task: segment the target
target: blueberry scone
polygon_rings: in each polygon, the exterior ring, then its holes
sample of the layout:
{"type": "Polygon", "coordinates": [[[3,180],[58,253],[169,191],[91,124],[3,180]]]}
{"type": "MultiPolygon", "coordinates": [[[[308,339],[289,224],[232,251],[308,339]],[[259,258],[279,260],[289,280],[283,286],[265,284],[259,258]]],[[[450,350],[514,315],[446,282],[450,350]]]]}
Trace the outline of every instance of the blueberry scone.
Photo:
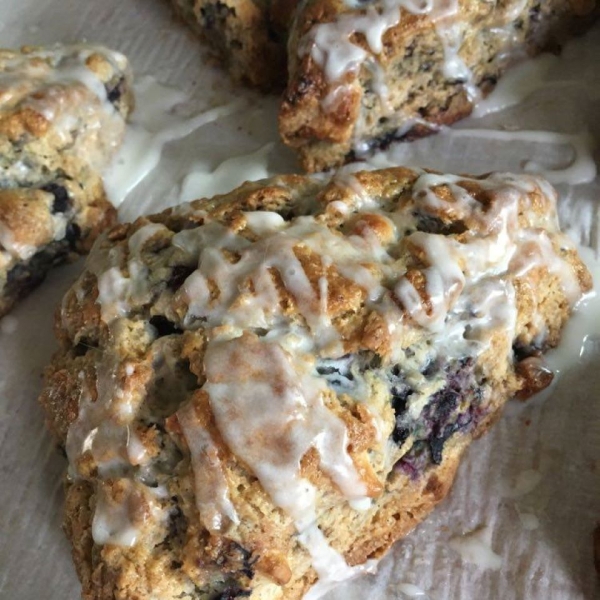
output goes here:
{"type": "Polygon", "coordinates": [[[280,111],[280,131],[284,142],[298,151],[303,167],[310,171],[320,170],[360,158],[397,140],[407,140],[434,132],[442,125],[452,123],[470,114],[475,103],[492,89],[501,75],[512,63],[545,49],[556,49],[563,40],[598,15],[600,4],[594,0],[500,0],[496,2],[473,0],[378,0],[367,2],[348,0],[306,0],[299,5],[290,34],[288,53],[289,80],[280,111]]]}
{"type": "Polygon", "coordinates": [[[340,173],[331,179],[288,176],[243,185],[229,194],[192,202],[108,231],[99,237],[80,277],[64,297],[55,325],[61,347],[48,368],[41,400],[49,425],[68,456],[65,526],[86,600],[148,600],[315,599],[340,581],[371,570],[392,543],[416,526],[448,492],[464,449],[496,419],[510,396],[530,396],[550,382],[540,354],[559,341],[561,329],[576,302],[591,286],[590,276],[571,242],[558,230],[555,190],[538,176],[497,174],[476,178],[397,168],[372,172],[340,173]]]}
{"type": "Polygon", "coordinates": [[[297,0],[170,0],[175,11],[207,45],[213,55],[225,65],[234,80],[267,91],[280,91],[285,87],[287,60],[286,48],[287,30],[297,0]]]}
{"type": "Polygon", "coordinates": [[[0,313],[5,314],[16,301],[42,280],[50,267],[62,261],[71,254],[85,252],[100,230],[114,222],[115,211],[106,198],[100,174],[120,144],[125,131],[125,120],[133,105],[129,67],[124,56],[104,48],[84,45],[58,46],[44,48],[26,47],[20,51],[0,50],[0,313]]]}

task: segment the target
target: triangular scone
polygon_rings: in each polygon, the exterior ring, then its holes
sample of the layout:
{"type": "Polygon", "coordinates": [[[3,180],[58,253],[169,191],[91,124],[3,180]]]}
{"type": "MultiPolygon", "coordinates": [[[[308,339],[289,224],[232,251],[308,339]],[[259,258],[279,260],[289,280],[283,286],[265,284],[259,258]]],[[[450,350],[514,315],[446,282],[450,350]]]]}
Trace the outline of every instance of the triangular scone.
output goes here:
{"type": "Polygon", "coordinates": [[[50,267],[65,260],[70,254],[86,252],[100,230],[114,224],[116,212],[105,196],[101,174],[120,145],[125,131],[125,120],[134,106],[128,60],[121,54],[102,47],[81,44],[24,48],[20,51],[0,50],[0,276],[0,315],[6,313],[16,301],[43,280],[50,267]]]}
{"type": "Polygon", "coordinates": [[[284,142],[297,150],[304,168],[309,171],[317,171],[367,156],[371,151],[384,148],[393,141],[414,138],[434,132],[440,125],[453,123],[471,112],[474,103],[493,88],[499,76],[511,63],[549,47],[556,47],[574,28],[583,26],[597,16],[600,5],[594,0],[567,1],[563,0],[502,0],[498,2],[470,0],[380,0],[365,3],[352,0],[307,0],[298,7],[288,46],[289,83],[284,95],[279,117],[280,131],[284,142]]]}
{"type": "Polygon", "coordinates": [[[313,599],[340,581],[370,570],[395,540],[409,532],[447,494],[464,448],[497,418],[505,401],[515,394],[528,397],[552,380],[540,357],[544,350],[558,343],[562,326],[592,280],[571,242],[558,231],[554,189],[540,177],[503,174],[474,178],[396,168],[383,171],[339,174],[329,181],[292,175],[245,185],[228,194],[183,205],[104,233],[94,247],[82,275],[65,296],[55,323],[61,347],[47,371],[42,400],[50,426],[69,457],[65,525],[86,600],[143,600],[313,599]]]}

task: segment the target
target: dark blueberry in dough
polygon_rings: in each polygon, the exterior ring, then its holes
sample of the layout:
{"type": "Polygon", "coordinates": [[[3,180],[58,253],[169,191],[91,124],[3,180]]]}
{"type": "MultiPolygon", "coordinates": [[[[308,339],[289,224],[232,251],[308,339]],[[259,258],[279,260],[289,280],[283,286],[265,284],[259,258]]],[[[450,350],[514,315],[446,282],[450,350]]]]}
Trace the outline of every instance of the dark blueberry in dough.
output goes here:
{"type": "Polygon", "coordinates": [[[182,330],[179,328],[172,322],[163,315],[155,315],[150,319],[150,323],[157,331],[158,337],[163,337],[169,335],[177,334],[181,334],[182,330]]]}
{"type": "Polygon", "coordinates": [[[429,438],[428,442],[431,455],[432,462],[437,465],[441,464],[443,457],[443,450],[446,442],[453,434],[459,430],[460,426],[456,423],[453,423],[437,432],[429,438]]]}
{"type": "Polygon", "coordinates": [[[445,378],[445,385],[431,397],[418,418],[412,420],[407,411],[409,398],[415,392],[405,383],[400,366],[392,368],[389,374],[391,401],[396,417],[396,423],[392,435],[393,441],[400,446],[412,435],[415,439],[413,446],[401,460],[400,469],[412,476],[422,472],[428,465],[441,463],[445,444],[455,433],[472,429],[484,416],[480,408],[483,396],[481,388],[474,376],[474,361],[471,357],[445,364],[435,361],[430,362],[422,371],[425,376],[432,377],[442,374],[445,378]]]}
{"type": "Polygon", "coordinates": [[[81,238],[81,228],[76,223],[72,222],[67,225],[65,236],[65,240],[73,247],[81,238]]]}
{"type": "Polygon", "coordinates": [[[229,586],[213,599],[215,600],[233,600],[250,596],[251,592],[248,590],[244,590],[238,587],[233,587],[229,586]]]}
{"type": "Polygon", "coordinates": [[[397,417],[402,416],[406,410],[407,405],[407,401],[410,396],[413,392],[411,388],[405,384],[394,385],[391,389],[392,401],[392,406],[397,417]]]}
{"type": "Polygon", "coordinates": [[[215,2],[217,3],[205,5],[200,11],[202,18],[203,27],[207,29],[211,29],[215,27],[216,24],[225,22],[229,16],[235,16],[235,9],[226,5],[226,4],[219,2],[215,2]]]}
{"type": "Polygon", "coordinates": [[[447,223],[438,217],[431,216],[425,213],[416,212],[412,214],[417,218],[417,230],[428,233],[448,235],[451,234],[459,234],[463,233],[468,229],[464,221],[459,220],[447,223]]]}
{"type": "Polygon", "coordinates": [[[251,580],[254,576],[254,565],[258,559],[258,557],[253,557],[252,552],[248,550],[239,544],[234,542],[234,547],[237,552],[241,555],[242,568],[240,569],[243,574],[251,580]]]}
{"type": "Polygon", "coordinates": [[[82,338],[73,349],[75,356],[83,356],[91,349],[97,348],[98,344],[86,338],[82,338]]]}
{"type": "Polygon", "coordinates": [[[534,22],[538,22],[541,18],[541,4],[537,4],[535,5],[529,9],[529,14],[530,20],[534,22]]]}
{"type": "Polygon", "coordinates": [[[409,397],[413,394],[413,389],[403,381],[399,366],[394,366],[389,376],[392,380],[392,384],[390,389],[392,406],[396,419],[396,424],[392,433],[392,440],[400,447],[410,435],[411,430],[406,421],[405,416],[409,397]]]}
{"type": "Polygon", "coordinates": [[[12,298],[21,298],[41,283],[45,278],[48,271],[54,266],[64,261],[70,250],[68,244],[64,240],[50,243],[24,263],[19,263],[7,272],[7,281],[4,290],[4,296],[12,298]]]}
{"type": "Polygon", "coordinates": [[[51,209],[53,213],[63,213],[69,210],[72,206],[72,202],[65,187],[55,183],[51,183],[42,187],[41,189],[54,195],[54,201],[51,209]]]}
{"type": "Polygon", "coordinates": [[[396,426],[392,433],[392,439],[398,446],[402,446],[402,445],[410,435],[410,432],[408,428],[400,426],[396,426]]]}
{"type": "Polygon", "coordinates": [[[185,265],[178,265],[172,268],[171,274],[167,282],[167,286],[170,290],[174,291],[178,289],[182,286],[184,282],[197,268],[185,265]]]}
{"type": "Polygon", "coordinates": [[[107,99],[111,104],[116,105],[120,99],[123,93],[123,89],[125,82],[124,78],[121,78],[115,86],[110,89],[107,88],[107,99]]]}
{"type": "Polygon", "coordinates": [[[446,421],[457,408],[462,390],[453,388],[449,386],[435,394],[431,404],[434,415],[432,415],[435,421],[446,421]]]}
{"type": "Polygon", "coordinates": [[[186,517],[177,503],[171,512],[168,521],[168,539],[172,541],[177,540],[184,540],[185,538],[186,532],[188,525],[186,517]]]}
{"type": "Polygon", "coordinates": [[[516,362],[520,362],[527,358],[532,357],[537,357],[541,356],[542,352],[541,348],[533,344],[524,344],[518,341],[512,346],[514,357],[516,362]]]}

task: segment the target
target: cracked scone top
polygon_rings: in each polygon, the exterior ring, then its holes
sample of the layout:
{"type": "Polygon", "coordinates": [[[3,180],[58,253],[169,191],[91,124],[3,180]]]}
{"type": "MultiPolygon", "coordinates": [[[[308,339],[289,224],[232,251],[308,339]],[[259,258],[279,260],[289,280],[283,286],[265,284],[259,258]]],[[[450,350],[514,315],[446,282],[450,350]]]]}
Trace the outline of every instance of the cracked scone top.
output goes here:
{"type": "Polygon", "coordinates": [[[129,67],[125,56],[102,47],[80,44],[43,47],[25,47],[20,51],[0,50],[0,314],[6,312],[16,300],[41,281],[49,268],[74,252],[86,251],[100,229],[114,222],[115,212],[106,198],[100,175],[121,142],[125,131],[125,119],[133,107],[129,67]]]}
{"type": "Polygon", "coordinates": [[[572,244],[559,231],[555,209],[556,193],[542,178],[495,173],[478,179],[398,168],[371,172],[339,173],[331,179],[288,176],[244,185],[227,195],[192,202],[111,230],[99,238],[78,281],[65,296],[56,320],[61,347],[47,371],[42,401],[51,428],[65,448],[69,463],[65,520],[85,599],[146,599],[317,598],[337,582],[370,570],[392,542],[411,530],[447,493],[464,447],[493,422],[507,398],[518,393],[525,397],[546,386],[550,378],[539,356],[558,341],[563,323],[592,280],[572,244]]]}

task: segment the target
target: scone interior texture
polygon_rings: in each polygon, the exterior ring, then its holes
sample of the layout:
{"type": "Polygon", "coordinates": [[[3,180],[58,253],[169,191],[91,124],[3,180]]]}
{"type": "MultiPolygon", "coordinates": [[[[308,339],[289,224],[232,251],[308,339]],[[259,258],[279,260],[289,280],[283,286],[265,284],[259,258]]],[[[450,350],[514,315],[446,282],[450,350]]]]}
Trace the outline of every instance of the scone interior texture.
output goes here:
{"type": "Polygon", "coordinates": [[[431,133],[468,115],[479,99],[491,90],[508,66],[545,49],[559,49],[562,42],[597,17],[600,6],[595,0],[567,2],[563,0],[503,0],[496,2],[482,2],[478,0],[379,0],[365,3],[348,0],[307,0],[299,6],[290,34],[288,49],[289,82],[283,97],[279,122],[283,141],[298,150],[303,167],[310,171],[317,171],[360,158],[397,140],[410,139],[431,133]]]}
{"type": "Polygon", "coordinates": [[[529,396],[551,380],[539,355],[556,342],[573,306],[592,282],[572,243],[558,230],[555,190],[540,177],[497,174],[476,178],[400,168],[372,172],[340,172],[331,179],[289,176],[244,185],[227,195],[195,201],[102,233],[88,258],[85,271],[63,299],[55,327],[61,346],[48,370],[41,400],[50,426],[69,459],[65,526],[86,600],[233,599],[316,599],[341,580],[372,570],[390,545],[413,528],[447,494],[464,448],[496,419],[504,402],[513,395],[529,396]]]}
{"type": "Polygon", "coordinates": [[[286,45],[288,28],[297,0],[170,0],[175,12],[206,44],[208,50],[223,63],[234,80],[266,92],[280,92],[285,87],[286,81],[287,60],[286,45]]]}
{"type": "Polygon", "coordinates": [[[49,268],[74,252],[86,252],[99,231],[115,221],[115,212],[105,196],[100,174],[121,143],[125,129],[125,119],[134,106],[128,62],[123,55],[102,47],[83,45],[57,45],[49,47],[26,47],[18,51],[0,49],[0,314],[4,314],[16,300],[40,282],[49,268]]]}

